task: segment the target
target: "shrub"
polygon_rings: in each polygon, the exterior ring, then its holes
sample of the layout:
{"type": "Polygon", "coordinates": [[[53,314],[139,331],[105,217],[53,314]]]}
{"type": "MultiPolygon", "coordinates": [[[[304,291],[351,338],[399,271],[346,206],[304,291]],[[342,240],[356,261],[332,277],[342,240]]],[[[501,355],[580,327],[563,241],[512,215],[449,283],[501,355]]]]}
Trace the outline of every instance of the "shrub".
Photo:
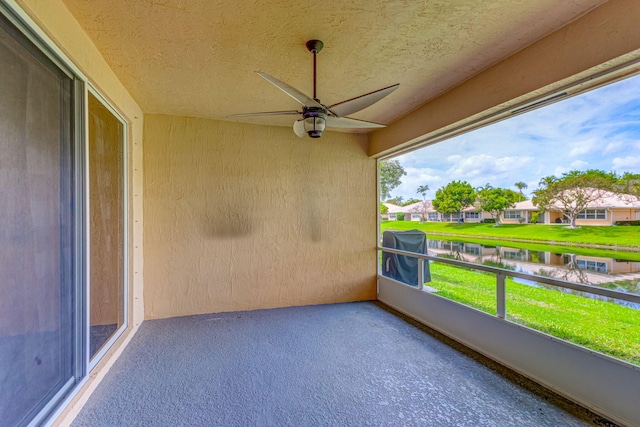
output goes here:
{"type": "Polygon", "coordinates": [[[626,220],[624,221],[617,221],[616,220],[615,225],[626,226],[640,226],[640,220],[626,220]]]}
{"type": "Polygon", "coordinates": [[[494,218],[486,218],[481,221],[484,223],[495,223],[496,221],[496,219],[494,218]]]}
{"type": "Polygon", "coordinates": [[[405,219],[405,214],[403,213],[398,213],[397,216],[397,220],[400,221],[404,221],[405,219]]]}
{"type": "Polygon", "coordinates": [[[531,215],[531,223],[538,223],[539,220],[540,212],[533,212],[531,215]]]}

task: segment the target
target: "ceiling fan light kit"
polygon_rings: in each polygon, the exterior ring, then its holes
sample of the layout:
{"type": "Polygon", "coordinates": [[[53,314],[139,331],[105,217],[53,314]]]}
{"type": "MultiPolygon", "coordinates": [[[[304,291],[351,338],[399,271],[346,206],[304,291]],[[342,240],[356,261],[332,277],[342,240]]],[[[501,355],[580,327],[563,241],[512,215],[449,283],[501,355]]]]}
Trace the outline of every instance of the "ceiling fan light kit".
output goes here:
{"type": "Polygon", "coordinates": [[[310,107],[303,112],[304,129],[308,136],[313,138],[317,138],[321,137],[326,125],[327,114],[319,108],[310,107]]]}
{"type": "Polygon", "coordinates": [[[307,135],[312,138],[320,138],[326,127],[355,128],[367,129],[385,127],[385,125],[347,117],[346,116],[364,109],[385,97],[398,88],[399,84],[390,86],[353,98],[328,106],[321,104],[316,95],[316,56],[322,49],[324,45],[321,40],[310,40],[306,42],[306,49],[313,54],[313,99],[289,85],[265,73],[260,72],[256,73],[302,105],[302,112],[297,110],[239,114],[228,116],[228,118],[235,118],[282,115],[298,115],[302,117],[294,122],[293,127],[294,133],[300,137],[307,135]]]}

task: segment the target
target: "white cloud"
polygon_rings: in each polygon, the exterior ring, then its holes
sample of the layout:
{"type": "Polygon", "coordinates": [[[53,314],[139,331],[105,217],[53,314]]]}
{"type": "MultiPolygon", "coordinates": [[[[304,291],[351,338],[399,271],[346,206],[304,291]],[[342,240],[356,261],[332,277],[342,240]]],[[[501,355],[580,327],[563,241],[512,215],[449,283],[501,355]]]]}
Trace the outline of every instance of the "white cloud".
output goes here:
{"type": "Polygon", "coordinates": [[[572,142],[568,144],[571,148],[568,154],[571,157],[575,157],[588,154],[598,149],[597,140],[579,140],[581,141],[572,142]]]}
{"type": "Polygon", "coordinates": [[[622,158],[618,156],[612,160],[612,164],[613,168],[616,172],[620,173],[624,171],[628,171],[630,169],[634,169],[636,170],[640,168],[640,156],[630,156],[622,158]]]}
{"type": "Polygon", "coordinates": [[[581,160],[574,160],[570,165],[571,169],[577,170],[586,169],[588,168],[589,164],[588,162],[581,160]]]}
{"type": "Polygon", "coordinates": [[[422,185],[428,185],[430,189],[426,196],[427,198],[431,198],[435,197],[435,191],[449,181],[447,180],[437,174],[436,171],[428,168],[423,169],[405,166],[404,168],[407,175],[401,178],[402,183],[395,189],[391,192],[392,196],[401,195],[406,199],[411,198],[417,198],[421,200],[422,196],[416,192],[418,187],[422,185]]]}
{"type": "Polygon", "coordinates": [[[475,178],[480,177],[485,180],[497,175],[507,173],[513,176],[516,181],[520,179],[516,175],[534,159],[528,156],[514,157],[502,157],[498,158],[484,154],[465,157],[458,155],[449,157],[448,160],[453,161],[453,166],[447,171],[448,175],[453,176],[459,180],[471,180],[475,178]]]}
{"type": "Polygon", "coordinates": [[[570,171],[572,169],[561,166],[559,166],[555,168],[552,174],[553,175],[558,177],[562,175],[562,174],[570,171]]]}
{"type": "Polygon", "coordinates": [[[623,141],[614,141],[607,143],[607,144],[603,150],[602,149],[603,154],[607,154],[614,153],[623,149],[624,145],[623,141]]]}

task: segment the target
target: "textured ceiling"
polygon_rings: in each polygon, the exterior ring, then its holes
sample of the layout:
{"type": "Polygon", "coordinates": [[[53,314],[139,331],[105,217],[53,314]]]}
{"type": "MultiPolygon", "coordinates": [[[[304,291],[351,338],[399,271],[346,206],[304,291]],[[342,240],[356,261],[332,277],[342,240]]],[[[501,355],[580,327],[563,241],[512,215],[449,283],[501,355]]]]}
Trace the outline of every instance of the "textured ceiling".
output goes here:
{"type": "MultiPolygon", "coordinates": [[[[192,0],[63,0],[68,8],[84,28],[115,72],[145,112],[225,119],[227,115],[238,113],[298,109],[297,103],[254,73],[261,70],[312,96],[312,56],[304,46],[308,39],[321,39],[326,46],[318,56],[318,99],[328,105],[400,82],[400,88],[382,101],[352,116],[360,119],[389,123],[598,6],[603,0],[363,0],[356,1],[330,0],[320,2],[271,0],[238,1],[192,0]]],[[[269,117],[244,121],[290,126],[294,119],[269,117]]]]}

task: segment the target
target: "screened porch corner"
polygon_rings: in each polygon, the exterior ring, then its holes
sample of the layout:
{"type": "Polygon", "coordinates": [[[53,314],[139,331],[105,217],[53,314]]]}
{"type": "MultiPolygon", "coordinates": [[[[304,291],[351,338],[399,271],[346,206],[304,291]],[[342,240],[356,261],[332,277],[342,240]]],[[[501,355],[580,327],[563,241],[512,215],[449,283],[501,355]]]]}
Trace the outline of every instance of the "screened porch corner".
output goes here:
{"type": "Polygon", "coordinates": [[[293,426],[341,425],[538,426],[564,426],[615,425],[425,327],[376,302],[361,302],[203,315],[146,321],[125,351],[90,398],[71,426],[77,427],[170,425],[175,426],[227,426],[270,425],[293,426]]]}

